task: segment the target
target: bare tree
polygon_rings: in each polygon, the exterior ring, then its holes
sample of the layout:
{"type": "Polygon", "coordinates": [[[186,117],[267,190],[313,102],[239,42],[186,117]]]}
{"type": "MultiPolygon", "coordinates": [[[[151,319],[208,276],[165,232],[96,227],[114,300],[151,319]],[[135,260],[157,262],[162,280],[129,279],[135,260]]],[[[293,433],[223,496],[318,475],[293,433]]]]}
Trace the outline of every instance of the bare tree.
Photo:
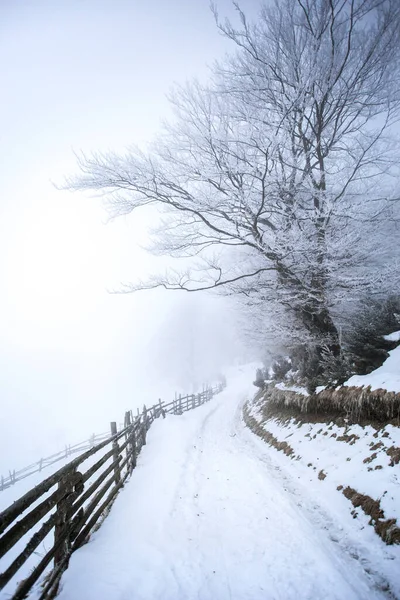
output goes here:
{"type": "Polygon", "coordinates": [[[220,288],[280,306],[315,339],[326,339],[334,352],[338,350],[338,334],[332,314],[332,291],[357,289],[379,276],[383,259],[376,254],[371,262],[371,232],[384,255],[384,224],[392,217],[393,203],[398,195],[398,143],[393,136],[393,125],[399,118],[400,5],[397,0],[277,0],[272,8],[263,6],[257,24],[251,24],[237,4],[238,26],[220,20],[214,9],[218,28],[236,44],[236,53],[214,67],[212,81],[207,87],[196,82],[177,89],[171,97],[176,116],[146,154],[134,148],[123,154],[97,154],[79,157],[81,175],[67,183],[70,188],[100,190],[106,194],[113,215],[126,214],[139,207],[155,204],[163,209],[162,225],[154,236],[154,252],[190,259],[190,268],[129,286],[127,291],[159,286],[190,291],[220,288]]]}

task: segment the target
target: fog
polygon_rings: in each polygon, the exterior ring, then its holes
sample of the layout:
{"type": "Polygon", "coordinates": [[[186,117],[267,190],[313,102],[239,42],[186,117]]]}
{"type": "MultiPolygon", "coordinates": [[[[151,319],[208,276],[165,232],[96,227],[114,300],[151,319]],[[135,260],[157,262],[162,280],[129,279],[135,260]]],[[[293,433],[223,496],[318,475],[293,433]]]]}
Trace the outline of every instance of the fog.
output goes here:
{"type": "MultiPolygon", "coordinates": [[[[165,267],[165,259],[155,258],[141,248],[147,241],[149,218],[145,213],[109,222],[99,199],[57,190],[52,183],[75,171],[74,150],[121,149],[131,143],[143,143],[151,139],[170,110],[165,95],[174,81],[182,82],[191,76],[207,77],[207,65],[227,51],[227,42],[217,33],[207,1],[195,0],[110,1],[16,2],[4,0],[0,6],[0,54],[2,78],[1,131],[0,307],[2,319],[0,346],[1,365],[0,374],[0,474],[16,468],[107,428],[110,420],[122,421],[124,410],[170,397],[175,390],[190,391],[228,366],[247,359],[238,331],[235,309],[225,298],[156,290],[133,295],[111,294],[123,283],[165,267]]],[[[221,10],[231,11],[230,2],[219,2],[221,10]]]]}

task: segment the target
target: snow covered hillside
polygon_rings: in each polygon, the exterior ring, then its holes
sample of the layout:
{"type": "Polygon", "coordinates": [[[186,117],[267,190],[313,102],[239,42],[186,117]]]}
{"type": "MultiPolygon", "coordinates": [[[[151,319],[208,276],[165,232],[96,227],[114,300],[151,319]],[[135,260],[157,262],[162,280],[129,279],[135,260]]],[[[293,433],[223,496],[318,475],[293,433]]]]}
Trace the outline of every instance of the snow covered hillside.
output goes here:
{"type": "MultiPolygon", "coordinates": [[[[367,375],[356,375],[351,377],[348,381],[343,384],[346,386],[370,386],[372,390],[378,389],[380,388],[395,392],[400,392],[400,345],[389,353],[389,358],[384,362],[382,366],[371,373],[367,375]]],[[[388,340],[393,341],[398,341],[400,338],[400,331],[384,337],[388,340]]]]}
{"type": "MultiPolygon", "coordinates": [[[[283,383],[269,384],[245,405],[244,414],[247,425],[269,445],[271,452],[290,478],[297,478],[344,530],[350,531],[357,541],[352,552],[362,561],[374,560],[376,572],[386,579],[391,597],[400,598],[400,444],[398,402],[400,388],[400,346],[392,351],[382,366],[365,376],[353,376],[340,388],[330,389],[310,397],[306,391],[283,383]]],[[[400,331],[385,337],[392,341],[400,340],[400,331]]],[[[336,538],[343,541],[343,533],[336,538]]]]}
{"type": "Polygon", "coordinates": [[[221,600],[360,599],[387,598],[387,589],[400,596],[400,577],[394,563],[400,556],[388,548],[372,533],[366,539],[340,504],[348,501],[339,494],[330,503],[328,496],[319,497],[303,471],[293,467],[296,463],[271,449],[245,426],[242,416],[243,405],[255,392],[251,384],[253,369],[244,369],[228,380],[227,389],[207,404],[182,416],[169,416],[154,423],[131,479],[117,499],[108,518],[87,544],[72,556],[69,568],[63,576],[60,600],[92,599],[101,600],[221,600]]]}

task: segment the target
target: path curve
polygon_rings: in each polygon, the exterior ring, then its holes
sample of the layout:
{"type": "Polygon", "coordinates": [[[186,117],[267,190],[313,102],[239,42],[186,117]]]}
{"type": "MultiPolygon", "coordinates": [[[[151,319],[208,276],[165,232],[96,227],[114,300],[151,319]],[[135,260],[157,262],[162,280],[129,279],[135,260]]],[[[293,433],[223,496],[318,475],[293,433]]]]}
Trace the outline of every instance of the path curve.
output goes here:
{"type": "Polygon", "coordinates": [[[157,421],[150,430],[147,445],[139,458],[137,469],[114,505],[110,515],[89,543],[72,556],[69,570],[64,574],[59,600],[199,600],[304,600],[308,599],[355,600],[384,598],[358,563],[353,561],[302,513],[291,494],[285,491],[268,458],[269,448],[256,442],[245,428],[241,418],[241,408],[249,389],[243,374],[238,374],[225,391],[206,405],[184,415],[157,421]]]}

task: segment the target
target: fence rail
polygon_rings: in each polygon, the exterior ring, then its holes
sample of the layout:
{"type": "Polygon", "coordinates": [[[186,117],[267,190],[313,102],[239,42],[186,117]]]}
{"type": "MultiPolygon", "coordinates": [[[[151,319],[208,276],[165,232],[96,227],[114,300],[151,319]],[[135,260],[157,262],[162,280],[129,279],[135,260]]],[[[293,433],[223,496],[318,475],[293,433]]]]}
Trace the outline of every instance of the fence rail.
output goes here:
{"type": "Polygon", "coordinates": [[[0,590],[12,585],[19,571],[28,564],[30,568],[28,576],[14,586],[14,591],[9,594],[10,600],[23,600],[35,586],[41,586],[38,592],[38,600],[48,600],[55,597],[61,577],[67,567],[71,554],[86,542],[94,528],[98,527],[108,513],[117,494],[136,466],[137,457],[146,442],[147,433],[153,421],[167,413],[178,415],[202,405],[223,389],[221,384],[214,387],[207,387],[202,393],[176,397],[172,402],[166,403],[160,401],[149,409],[144,406],[143,411],[133,418],[132,411],[125,412],[124,427],[118,432],[116,422],[111,423],[111,433],[45,479],[0,513],[0,561],[9,559],[5,570],[0,573],[0,590]],[[52,534],[51,546],[37,563],[31,561],[37,557],[36,550],[44,541],[48,541],[52,534]]]}
{"type": "Polygon", "coordinates": [[[91,448],[97,443],[106,439],[110,436],[109,432],[98,434],[94,434],[87,439],[74,445],[66,445],[63,450],[41,459],[19,470],[10,470],[8,476],[0,476],[0,491],[3,491],[14,485],[18,482],[53,465],[54,464],[75,454],[79,454],[86,450],[91,448]]]}

